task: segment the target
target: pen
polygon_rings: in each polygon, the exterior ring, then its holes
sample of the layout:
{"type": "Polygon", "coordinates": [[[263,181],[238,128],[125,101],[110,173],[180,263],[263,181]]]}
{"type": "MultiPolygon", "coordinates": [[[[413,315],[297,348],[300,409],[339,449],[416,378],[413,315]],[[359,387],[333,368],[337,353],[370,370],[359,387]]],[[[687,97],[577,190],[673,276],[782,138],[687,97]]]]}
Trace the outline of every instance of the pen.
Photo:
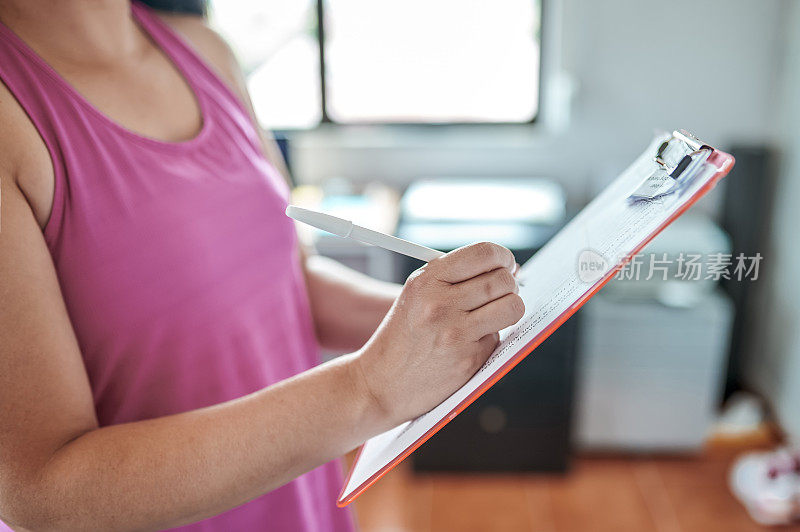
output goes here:
{"type": "Polygon", "coordinates": [[[370,244],[427,262],[444,255],[444,252],[414,243],[357,225],[351,221],[342,219],[331,215],[295,206],[290,204],[286,209],[286,215],[290,218],[344,238],[349,238],[364,243],[370,244]]]}
{"type": "MultiPolygon", "coordinates": [[[[295,206],[289,205],[285,212],[288,217],[341,237],[347,238],[386,249],[426,262],[433,260],[444,255],[444,252],[357,225],[350,221],[327,214],[295,206]]],[[[522,282],[518,282],[519,286],[523,286],[522,282]]]]}

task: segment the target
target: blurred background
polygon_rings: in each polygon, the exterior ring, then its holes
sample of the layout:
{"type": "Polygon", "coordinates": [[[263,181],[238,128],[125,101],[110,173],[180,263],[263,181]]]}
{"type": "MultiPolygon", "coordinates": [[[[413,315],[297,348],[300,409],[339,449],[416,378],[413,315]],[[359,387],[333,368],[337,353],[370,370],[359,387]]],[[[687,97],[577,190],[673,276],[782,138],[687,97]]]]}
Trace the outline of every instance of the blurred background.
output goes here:
{"type": "MultiPolygon", "coordinates": [[[[788,523],[800,515],[800,455],[791,448],[800,434],[800,283],[795,276],[800,208],[800,3],[790,0],[672,0],[494,0],[216,0],[176,2],[184,9],[204,10],[213,26],[228,39],[242,63],[259,121],[277,135],[295,181],[294,202],[444,250],[483,239],[509,246],[523,263],[645,148],[656,131],[684,128],[736,157],[736,167],[717,189],[655,240],[645,252],[678,267],[684,254],[721,258],[726,265],[693,278],[672,274],[614,281],[505,378],[415,453],[412,461],[379,482],[354,505],[362,530],[761,530],[761,523],[788,523]],[[746,278],[736,278],[736,257],[751,258],[746,278]]],[[[321,252],[378,278],[400,282],[419,265],[381,250],[309,231],[302,235],[321,252]]]]}

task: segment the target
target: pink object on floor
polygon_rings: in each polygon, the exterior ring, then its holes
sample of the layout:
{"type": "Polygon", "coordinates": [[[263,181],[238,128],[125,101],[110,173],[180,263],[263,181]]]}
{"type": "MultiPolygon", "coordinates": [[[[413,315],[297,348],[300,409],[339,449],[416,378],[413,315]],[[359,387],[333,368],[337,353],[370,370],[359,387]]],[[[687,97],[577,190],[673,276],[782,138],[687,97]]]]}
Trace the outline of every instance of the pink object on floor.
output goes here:
{"type": "Polygon", "coordinates": [[[748,453],[737,459],[732,468],[729,479],[730,489],[745,507],[750,515],[756,522],[766,525],[785,525],[800,520],[800,450],[791,451],[786,449],[780,449],[770,452],[758,452],[748,453]]]}

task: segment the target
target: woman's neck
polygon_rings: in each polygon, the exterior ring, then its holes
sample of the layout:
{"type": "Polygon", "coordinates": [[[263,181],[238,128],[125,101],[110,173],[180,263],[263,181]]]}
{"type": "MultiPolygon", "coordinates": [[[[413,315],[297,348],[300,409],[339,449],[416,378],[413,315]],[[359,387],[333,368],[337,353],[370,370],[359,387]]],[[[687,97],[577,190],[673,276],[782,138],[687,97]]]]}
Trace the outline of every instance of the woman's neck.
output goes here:
{"type": "Polygon", "coordinates": [[[0,20],[43,55],[65,64],[102,66],[112,64],[129,55],[139,53],[145,44],[143,37],[130,15],[130,2],[126,0],[0,0],[0,20]]]}

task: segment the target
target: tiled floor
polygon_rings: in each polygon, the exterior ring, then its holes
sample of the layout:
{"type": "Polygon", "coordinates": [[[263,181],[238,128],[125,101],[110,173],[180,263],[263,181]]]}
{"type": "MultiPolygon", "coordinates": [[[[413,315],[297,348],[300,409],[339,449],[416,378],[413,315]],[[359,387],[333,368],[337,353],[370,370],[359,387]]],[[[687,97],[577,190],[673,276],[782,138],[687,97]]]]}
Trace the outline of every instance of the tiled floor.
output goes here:
{"type": "Polygon", "coordinates": [[[742,532],[768,530],[754,524],[727,489],[726,476],[733,455],[729,453],[706,453],[695,458],[636,458],[584,457],[576,460],[570,473],[563,476],[533,475],[479,475],[435,474],[415,475],[406,465],[392,472],[367,491],[354,505],[363,532],[438,531],[518,531],[567,532],[577,531],[742,532]]]}

